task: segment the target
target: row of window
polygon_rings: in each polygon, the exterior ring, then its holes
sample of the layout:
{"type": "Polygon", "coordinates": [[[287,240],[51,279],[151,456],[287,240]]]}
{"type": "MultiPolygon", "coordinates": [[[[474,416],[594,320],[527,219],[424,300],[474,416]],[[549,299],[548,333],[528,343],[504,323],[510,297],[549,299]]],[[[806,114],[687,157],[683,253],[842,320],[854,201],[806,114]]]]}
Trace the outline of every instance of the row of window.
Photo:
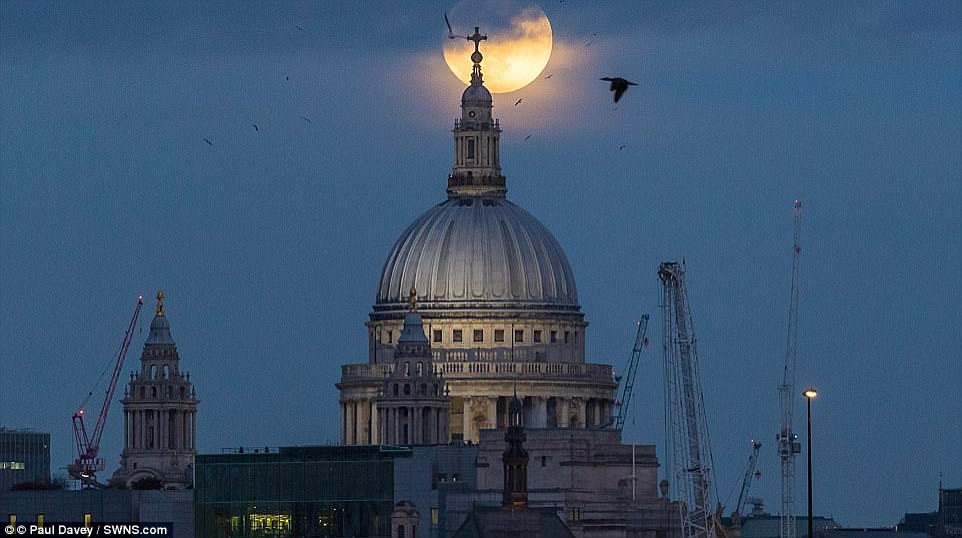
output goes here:
{"type": "MultiPolygon", "coordinates": [[[[566,330],[563,333],[563,341],[565,344],[577,341],[577,331],[574,332],[566,330]]],[[[535,344],[544,342],[543,331],[539,329],[531,330],[532,334],[532,339],[535,344]]],[[[484,342],[484,329],[473,329],[472,342],[484,342]]],[[[525,330],[521,329],[514,329],[514,342],[519,343],[525,342],[525,330]]],[[[452,333],[452,342],[460,342],[464,341],[463,329],[454,329],[452,333]]],[[[494,342],[505,342],[505,331],[502,329],[494,329],[494,342]]],[[[560,335],[559,331],[555,330],[549,330],[549,343],[558,343],[560,335]]],[[[438,343],[443,341],[443,332],[439,329],[434,329],[432,337],[433,342],[438,343]]]]}
{"type": "Polygon", "coordinates": [[[6,469],[17,470],[21,470],[25,469],[25,462],[5,461],[0,461],[0,470],[6,469]]]}
{"type": "MultiPolygon", "coordinates": [[[[567,344],[572,343],[576,343],[578,338],[578,332],[566,330],[562,332],[550,329],[548,343],[559,343],[563,337],[563,343],[567,344]]],[[[452,334],[452,342],[459,343],[464,341],[464,331],[461,329],[453,329],[452,334]]],[[[525,343],[525,329],[514,329],[514,343],[525,343]]],[[[472,341],[478,343],[484,342],[484,329],[473,329],[472,341]]],[[[531,330],[532,334],[532,341],[535,343],[544,343],[543,331],[539,329],[531,330]]],[[[494,342],[499,343],[505,342],[505,329],[494,329],[494,342]]],[[[432,332],[432,342],[439,343],[443,341],[443,331],[435,328],[432,332]]],[[[393,343],[393,331],[387,331],[387,343],[393,343]]]]}

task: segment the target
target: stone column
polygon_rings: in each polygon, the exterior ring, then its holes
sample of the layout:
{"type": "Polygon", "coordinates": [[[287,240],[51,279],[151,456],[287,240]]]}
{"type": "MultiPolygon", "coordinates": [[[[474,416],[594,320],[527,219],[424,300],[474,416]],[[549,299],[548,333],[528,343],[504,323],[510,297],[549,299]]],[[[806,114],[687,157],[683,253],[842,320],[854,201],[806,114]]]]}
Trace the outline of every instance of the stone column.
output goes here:
{"type": "Polygon", "coordinates": [[[578,415],[578,420],[573,426],[580,428],[585,428],[585,422],[588,412],[588,402],[583,398],[573,398],[572,401],[574,405],[574,410],[578,415]]]}
{"type": "MultiPolygon", "coordinates": [[[[497,428],[497,407],[498,397],[487,397],[486,399],[486,428],[497,428]]],[[[480,431],[479,433],[479,439],[480,437],[480,431]]]]}
{"type": "Polygon", "coordinates": [[[463,400],[463,441],[476,440],[476,437],[472,436],[472,419],[471,417],[472,413],[471,406],[472,408],[473,398],[468,397],[464,397],[463,400]]]}
{"type": "Polygon", "coordinates": [[[364,399],[361,403],[361,435],[360,444],[370,445],[373,436],[372,433],[373,426],[371,422],[371,407],[372,403],[370,399],[364,399]]]}
{"type": "Polygon", "coordinates": [[[191,450],[196,451],[195,438],[196,440],[196,412],[192,410],[191,415],[191,425],[192,423],[191,432],[191,447],[190,445],[191,450]]]}
{"type": "Polygon", "coordinates": [[[532,427],[537,428],[547,428],[547,398],[538,396],[531,399],[534,407],[533,414],[534,419],[532,427]]]}
{"type": "Polygon", "coordinates": [[[371,399],[371,431],[372,429],[371,438],[371,444],[373,445],[381,443],[381,434],[379,408],[378,410],[376,399],[371,399]]]}
{"type": "Polygon", "coordinates": [[[569,399],[560,397],[556,397],[557,406],[556,406],[558,417],[558,428],[565,428],[569,427],[569,399]]]}
{"type": "Polygon", "coordinates": [[[350,400],[346,402],[347,408],[348,423],[347,438],[347,445],[356,445],[356,400],[350,400]]]}
{"type": "Polygon", "coordinates": [[[157,429],[158,447],[161,449],[167,449],[167,422],[168,410],[157,410],[157,429]]]}

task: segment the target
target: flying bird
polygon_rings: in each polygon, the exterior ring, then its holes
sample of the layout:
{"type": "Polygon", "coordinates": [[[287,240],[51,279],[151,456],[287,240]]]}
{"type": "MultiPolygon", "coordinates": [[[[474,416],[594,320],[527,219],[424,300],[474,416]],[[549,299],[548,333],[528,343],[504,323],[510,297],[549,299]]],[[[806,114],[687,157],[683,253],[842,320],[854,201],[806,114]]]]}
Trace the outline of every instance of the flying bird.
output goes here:
{"type": "Polygon", "coordinates": [[[295,25],[295,28],[300,31],[305,31],[305,30],[302,26],[298,25],[295,25]]]}
{"type": "Polygon", "coordinates": [[[619,146],[619,151],[622,150],[623,150],[628,146],[625,144],[623,144],[619,146]]]}
{"type": "Polygon", "coordinates": [[[614,97],[614,101],[616,104],[627,90],[629,85],[637,85],[637,84],[620,77],[604,77],[599,80],[610,82],[610,91],[615,92],[614,97]]]}
{"type": "Polygon", "coordinates": [[[309,118],[305,116],[301,116],[301,120],[302,119],[309,124],[313,123],[312,122],[309,118]]]}
{"type": "Polygon", "coordinates": [[[550,79],[553,75],[553,73],[549,73],[548,75],[544,77],[545,80],[550,79]]]}
{"type": "Polygon", "coordinates": [[[530,139],[533,135],[530,134],[528,135],[524,138],[524,141],[526,141],[530,139]]]}
{"type": "Polygon", "coordinates": [[[256,123],[253,123],[252,125],[255,130],[255,131],[259,131],[259,129],[256,123]]]}
{"type": "Polygon", "coordinates": [[[448,31],[448,38],[451,39],[456,39],[457,37],[454,33],[451,26],[446,11],[444,14],[444,18],[448,31]]]}
{"type": "Polygon", "coordinates": [[[514,105],[514,106],[518,106],[523,100],[523,98],[519,98],[514,105]]]}
{"type": "Polygon", "coordinates": [[[202,139],[209,145],[211,146],[213,145],[211,141],[207,138],[202,139]]]}
{"type": "Polygon", "coordinates": [[[591,39],[585,42],[585,48],[589,47],[592,43],[591,39]]]}

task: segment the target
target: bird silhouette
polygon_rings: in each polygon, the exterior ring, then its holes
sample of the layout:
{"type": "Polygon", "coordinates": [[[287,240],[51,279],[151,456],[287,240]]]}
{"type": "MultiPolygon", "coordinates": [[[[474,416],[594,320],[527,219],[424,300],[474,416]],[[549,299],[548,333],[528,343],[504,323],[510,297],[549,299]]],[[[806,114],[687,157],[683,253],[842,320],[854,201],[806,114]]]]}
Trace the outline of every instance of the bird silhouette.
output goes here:
{"type": "Polygon", "coordinates": [[[530,139],[533,135],[530,134],[528,135],[523,139],[526,141],[530,139]]]}
{"type": "Polygon", "coordinates": [[[295,25],[295,28],[300,31],[305,31],[305,30],[302,26],[298,25],[295,25]]]}
{"type": "Polygon", "coordinates": [[[622,150],[626,148],[628,146],[625,144],[623,144],[619,146],[619,150],[622,150]]]}
{"type": "Polygon", "coordinates": [[[302,119],[309,124],[313,123],[312,122],[309,118],[305,116],[301,116],[301,120],[302,119]]]}
{"type": "Polygon", "coordinates": [[[549,73],[548,75],[544,77],[545,80],[550,79],[553,75],[553,73],[549,73]]]}
{"type": "Polygon", "coordinates": [[[620,77],[604,77],[599,80],[610,82],[610,91],[615,92],[614,97],[614,102],[617,103],[630,85],[637,85],[637,84],[620,77]]]}
{"type": "Polygon", "coordinates": [[[448,31],[448,38],[451,39],[456,39],[457,37],[454,33],[451,26],[446,11],[444,14],[444,18],[448,31]]]}
{"type": "Polygon", "coordinates": [[[518,106],[523,100],[523,98],[519,98],[514,105],[514,106],[518,106]]]}
{"type": "Polygon", "coordinates": [[[212,141],[207,138],[202,139],[209,145],[212,146],[212,141]]]}
{"type": "Polygon", "coordinates": [[[259,129],[256,123],[253,123],[252,125],[255,130],[255,131],[259,131],[259,129]]]}

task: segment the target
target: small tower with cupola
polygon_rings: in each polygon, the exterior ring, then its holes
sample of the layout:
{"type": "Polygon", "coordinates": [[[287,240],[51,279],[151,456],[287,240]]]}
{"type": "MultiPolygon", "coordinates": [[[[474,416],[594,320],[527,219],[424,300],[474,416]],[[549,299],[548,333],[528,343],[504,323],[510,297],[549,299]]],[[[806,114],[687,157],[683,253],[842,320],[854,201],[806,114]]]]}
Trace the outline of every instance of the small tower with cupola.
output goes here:
{"type": "Polygon", "coordinates": [[[393,371],[385,377],[382,391],[376,402],[380,443],[403,445],[421,445],[447,443],[450,400],[446,393],[442,378],[434,369],[431,346],[425,334],[422,320],[416,305],[416,291],[411,289],[409,301],[409,312],[405,315],[404,325],[395,350],[393,371]]]}
{"type": "Polygon", "coordinates": [[[112,483],[129,487],[143,479],[156,479],[164,489],[180,489],[193,487],[193,464],[196,453],[196,417],[198,401],[189,374],[181,369],[179,353],[171,336],[169,322],[166,316],[163,290],[157,292],[155,313],[141,357],[140,371],[132,373],[122,401],[124,413],[124,446],[121,456],[120,468],[113,474],[112,483]]]}

